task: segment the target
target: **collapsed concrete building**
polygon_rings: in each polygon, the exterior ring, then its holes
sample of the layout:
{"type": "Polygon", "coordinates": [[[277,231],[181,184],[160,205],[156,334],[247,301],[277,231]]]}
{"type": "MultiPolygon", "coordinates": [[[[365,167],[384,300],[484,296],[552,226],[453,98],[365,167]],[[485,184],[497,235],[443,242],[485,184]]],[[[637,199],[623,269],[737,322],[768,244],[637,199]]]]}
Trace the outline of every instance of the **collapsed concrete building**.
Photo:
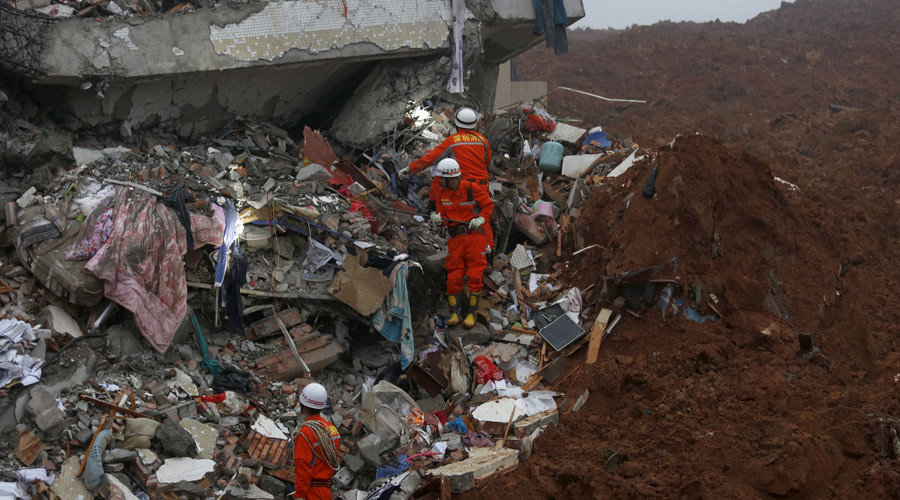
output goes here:
{"type": "MultiPolygon", "coordinates": [[[[52,18],[0,4],[0,63],[32,85],[37,102],[53,106],[54,117],[70,129],[111,133],[159,127],[186,138],[211,134],[237,116],[282,124],[309,122],[331,129],[331,135],[341,143],[358,146],[391,129],[410,103],[437,96],[447,84],[452,67],[454,4],[451,0],[362,0],[351,2],[298,0],[278,2],[259,2],[142,16],[52,18]]],[[[532,0],[459,0],[462,60],[466,91],[461,99],[481,109],[492,110],[499,65],[544,39],[534,33],[536,17],[532,0]]],[[[564,0],[568,25],[584,16],[582,0],[564,0]]]]}

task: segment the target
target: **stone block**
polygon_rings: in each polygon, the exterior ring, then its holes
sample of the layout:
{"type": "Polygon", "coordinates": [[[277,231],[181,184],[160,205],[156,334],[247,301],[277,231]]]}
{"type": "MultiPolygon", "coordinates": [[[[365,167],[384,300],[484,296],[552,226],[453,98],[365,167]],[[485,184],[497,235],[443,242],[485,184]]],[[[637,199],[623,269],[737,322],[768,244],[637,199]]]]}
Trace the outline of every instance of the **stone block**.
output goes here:
{"type": "Polygon", "coordinates": [[[364,460],[356,455],[349,454],[344,457],[344,462],[349,469],[354,472],[357,473],[362,470],[365,464],[364,460]]]}
{"type": "Polygon", "coordinates": [[[477,322],[474,327],[470,329],[466,329],[460,325],[451,327],[447,330],[446,335],[448,340],[455,343],[458,336],[462,341],[463,345],[476,344],[487,344],[491,339],[491,334],[487,326],[477,322]]]}
{"type": "Polygon", "coordinates": [[[348,489],[351,485],[355,478],[355,474],[347,467],[343,467],[334,473],[333,480],[336,486],[341,489],[348,489]]]}
{"type": "Polygon", "coordinates": [[[56,428],[62,424],[65,418],[65,413],[55,406],[47,409],[35,417],[35,424],[43,431],[49,431],[56,428]]]}
{"type": "Polygon", "coordinates": [[[300,169],[294,179],[298,182],[313,181],[322,186],[327,186],[328,181],[331,179],[332,175],[324,166],[314,163],[300,169]]]}
{"type": "Polygon", "coordinates": [[[382,461],[380,455],[399,446],[399,436],[393,434],[388,432],[378,432],[366,436],[358,442],[360,453],[365,460],[375,465],[380,465],[382,461]]]}
{"type": "Polygon", "coordinates": [[[58,306],[52,305],[47,305],[41,312],[41,317],[49,329],[57,334],[64,334],[74,338],[82,337],[83,333],[77,323],[65,310],[58,306]]]}

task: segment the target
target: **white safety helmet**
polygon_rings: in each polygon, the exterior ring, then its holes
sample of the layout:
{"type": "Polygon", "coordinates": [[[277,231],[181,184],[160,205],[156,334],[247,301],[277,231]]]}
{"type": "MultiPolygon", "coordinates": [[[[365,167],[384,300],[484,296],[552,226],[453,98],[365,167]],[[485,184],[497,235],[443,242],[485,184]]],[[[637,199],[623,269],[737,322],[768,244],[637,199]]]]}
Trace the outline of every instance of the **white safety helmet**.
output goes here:
{"type": "Polygon", "coordinates": [[[440,161],[437,165],[437,176],[441,177],[450,178],[460,177],[460,168],[458,163],[456,160],[449,158],[445,158],[440,161]]]}
{"type": "Polygon", "coordinates": [[[316,383],[310,383],[304,387],[299,398],[300,402],[303,406],[318,410],[324,409],[327,405],[327,400],[328,398],[327,391],[323,385],[316,383]]]}
{"type": "Polygon", "coordinates": [[[473,109],[469,107],[462,107],[456,111],[455,118],[455,124],[458,128],[471,129],[475,128],[478,117],[478,113],[473,109]]]}

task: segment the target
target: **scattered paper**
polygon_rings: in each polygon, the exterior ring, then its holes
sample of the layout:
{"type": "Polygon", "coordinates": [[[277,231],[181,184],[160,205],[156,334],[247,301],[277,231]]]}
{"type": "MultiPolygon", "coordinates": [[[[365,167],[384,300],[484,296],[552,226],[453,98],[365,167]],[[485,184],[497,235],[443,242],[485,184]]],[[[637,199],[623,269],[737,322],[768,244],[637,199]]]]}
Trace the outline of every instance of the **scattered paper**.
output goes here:
{"type": "Polygon", "coordinates": [[[18,478],[21,483],[30,484],[34,483],[37,480],[50,485],[55,479],[55,474],[51,472],[49,473],[42,467],[38,468],[24,468],[17,471],[18,478]]]}

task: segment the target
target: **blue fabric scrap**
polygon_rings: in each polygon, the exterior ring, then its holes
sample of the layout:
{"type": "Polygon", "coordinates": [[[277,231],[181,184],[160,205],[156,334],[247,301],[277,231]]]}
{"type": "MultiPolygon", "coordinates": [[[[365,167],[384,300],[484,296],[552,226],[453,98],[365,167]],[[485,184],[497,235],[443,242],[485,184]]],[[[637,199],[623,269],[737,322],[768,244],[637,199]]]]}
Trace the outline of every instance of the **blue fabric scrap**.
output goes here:
{"type": "Polygon", "coordinates": [[[443,428],[455,431],[463,435],[468,434],[468,430],[466,425],[463,420],[459,416],[446,424],[443,428]]]}
{"type": "Polygon", "coordinates": [[[396,476],[408,469],[410,465],[406,461],[408,455],[397,455],[396,457],[386,464],[377,468],[376,471],[376,479],[388,478],[396,476]]]}
{"type": "Polygon", "coordinates": [[[393,289],[377,311],[372,316],[372,324],[386,339],[400,344],[401,362],[401,367],[404,371],[414,359],[415,352],[413,334],[412,319],[406,280],[410,265],[406,262],[401,262],[396,268],[396,277],[393,289]]]}

